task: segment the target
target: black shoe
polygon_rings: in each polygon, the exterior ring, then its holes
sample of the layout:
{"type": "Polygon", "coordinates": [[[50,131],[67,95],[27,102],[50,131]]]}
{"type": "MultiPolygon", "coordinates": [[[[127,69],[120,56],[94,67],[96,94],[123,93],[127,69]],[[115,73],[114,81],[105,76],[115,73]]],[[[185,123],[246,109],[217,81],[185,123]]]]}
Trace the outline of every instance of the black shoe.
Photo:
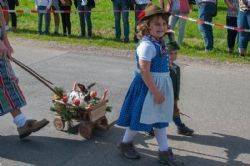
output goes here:
{"type": "Polygon", "coordinates": [[[188,136],[192,136],[194,132],[194,130],[189,128],[183,123],[180,127],[178,127],[177,131],[178,129],[178,134],[188,136]]]}
{"type": "Polygon", "coordinates": [[[55,33],[52,35],[56,36],[60,36],[61,35],[57,32],[53,32],[55,33]]]}
{"type": "Polygon", "coordinates": [[[117,37],[114,39],[114,41],[119,42],[121,41],[121,39],[117,37]]]}
{"type": "Polygon", "coordinates": [[[137,43],[139,42],[139,40],[135,34],[134,38],[134,42],[137,43]]]}
{"type": "Polygon", "coordinates": [[[43,34],[48,35],[50,35],[50,33],[46,31],[44,31],[43,34]]]}
{"type": "Polygon", "coordinates": [[[124,156],[129,159],[138,159],[140,158],[140,154],[136,151],[134,146],[132,142],[127,143],[123,143],[121,142],[118,146],[118,147],[121,151],[124,156]]]}
{"type": "Polygon", "coordinates": [[[125,38],[124,41],[124,43],[129,43],[129,39],[127,38],[125,38]]]}

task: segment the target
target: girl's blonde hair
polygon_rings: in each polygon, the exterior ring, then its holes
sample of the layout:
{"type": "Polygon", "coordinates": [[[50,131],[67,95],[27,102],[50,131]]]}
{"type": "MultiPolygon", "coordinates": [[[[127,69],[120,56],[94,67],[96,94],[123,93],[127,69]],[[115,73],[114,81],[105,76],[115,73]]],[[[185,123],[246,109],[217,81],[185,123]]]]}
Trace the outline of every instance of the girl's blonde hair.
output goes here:
{"type": "MultiPolygon", "coordinates": [[[[166,23],[168,23],[168,16],[167,16],[163,14],[158,14],[151,16],[147,19],[140,22],[137,26],[137,36],[140,40],[143,36],[151,34],[149,32],[149,25],[152,20],[156,17],[162,17],[163,20],[166,20],[166,23]]],[[[167,29],[166,30],[167,32],[167,29]]]]}

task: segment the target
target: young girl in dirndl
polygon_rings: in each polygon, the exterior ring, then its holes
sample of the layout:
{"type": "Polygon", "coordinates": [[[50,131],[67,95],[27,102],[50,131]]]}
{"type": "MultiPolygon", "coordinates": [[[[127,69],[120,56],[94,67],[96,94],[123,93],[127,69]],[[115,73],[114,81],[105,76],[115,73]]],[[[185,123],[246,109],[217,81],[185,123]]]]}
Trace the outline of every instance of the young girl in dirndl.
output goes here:
{"type": "Polygon", "coordinates": [[[183,163],[177,160],[173,155],[171,148],[168,146],[166,129],[172,120],[173,112],[173,91],[171,79],[169,73],[169,55],[164,42],[163,38],[167,30],[167,22],[169,14],[157,6],[150,3],[140,15],[140,22],[138,26],[138,36],[141,40],[136,50],[136,63],[137,67],[134,74],[134,78],[130,86],[121,109],[120,115],[118,119],[117,124],[124,127],[127,127],[124,135],[119,147],[123,155],[127,158],[132,159],[136,159],[140,158],[140,154],[134,149],[133,141],[138,131],[150,131],[153,127],[159,147],[159,162],[165,164],[178,165],[182,165],[183,163]]]}

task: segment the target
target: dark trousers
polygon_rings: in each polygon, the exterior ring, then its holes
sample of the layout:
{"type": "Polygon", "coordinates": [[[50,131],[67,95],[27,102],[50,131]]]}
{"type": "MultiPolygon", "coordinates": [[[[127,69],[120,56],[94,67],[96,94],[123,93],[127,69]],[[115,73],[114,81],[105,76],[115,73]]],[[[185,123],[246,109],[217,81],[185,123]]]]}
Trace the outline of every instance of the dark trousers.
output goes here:
{"type": "Polygon", "coordinates": [[[81,36],[84,37],[85,35],[85,25],[87,24],[88,37],[91,37],[92,35],[92,29],[91,14],[91,9],[85,5],[86,6],[82,6],[81,3],[81,1],[78,1],[78,10],[80,11],[79,14],[80,22],[81,32],[81,36]]]}
{"type": "Polygon", "coordinates": [[[123,27],[124,33],[124,37],[127,41],[129,38],[129,5],[128,1],[124,0],[113,0],[113,5],[115,20],[115,33],[116,39],[120,39],[121,33],[121,26],[120,24],[121,16],[122,14],[123,27]]]}
{"type": "MultiPolygon", "coordinates": [[[[228,48],[234,48],[236,40],[237,35],[238,33],[237,31],[228,29],[227,32],[227,40],[228,48]]],[[[228,26],[237,27],[237,17],[233,17],[227,16],[226,21],[226,25],[228,26]]]]}
{"type": "MultiPolygon", "coordinates": [[[[12,27],[16,27],[17,25],[17,18],[16,13],[10,13],[12,25],[12,27]]],[[[16,6],[15,0],[8,0],[8,5],[10,10],[15,10],[15,4],[16,6]]]]}
{"type": "MultiPolygon", "coordinates": [[[[63,34],[66,35],[66,34],[71,35],[71,26],[70,13],[61,13],[62,22],[63,30],[63,34]]],[[[62,6],[61,5],[60,10],[65,11],[70,11],[71,9],[71,7],[69,6],[62,6]]]]}

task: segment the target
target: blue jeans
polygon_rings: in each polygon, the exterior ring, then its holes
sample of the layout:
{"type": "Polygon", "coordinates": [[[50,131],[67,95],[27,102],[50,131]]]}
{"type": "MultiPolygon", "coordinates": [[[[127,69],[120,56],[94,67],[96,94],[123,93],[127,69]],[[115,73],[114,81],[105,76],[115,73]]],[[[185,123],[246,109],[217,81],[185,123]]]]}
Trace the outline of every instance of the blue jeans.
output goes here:
{"type": "Polygon", "coordinates": [[[121,15],[122,13],[123,27],[124,31],[124,35],[125,39],[129,39],[129,1],[127,0],[113,0],[113,5],[115,20],[115,33],[116,39],[120,39],[121,35],[121,24],[120,26],[121,15]]]}
{"type": "MultiPolygon", "coordinates": [[[[202,20],[209,22],[212,22],[213,15],[216,13],[216,4],[212,3],[213,2],[209,2],[207,3],[203,3],[198,5],[199,9],[198,10],[199,15],[199,19],[202,20]]],[[[199,29],[201,33],[205,43],[205,49],[208,50],[212,50],[214,45],[213,35],[213,31],[212,26],[204,24],[199,24],[199,29]]]]}
{"type": "Polygon", "coordinates": [[[42,28],[43,16],[45,17],[45,31],[43,32],[48,33],[49,33],[50,21],[50,14],[48,13],[46,13],[46,8],[47,10],[46,6],[38,6],[37,8],[39,12],[38,13],[38,31],[41,35],[42,32],[42,28]]]}
{"type": "MultiPolygon", "coordinates": [[[[250,28],[250,11],[243,11],[245,12],[239,11],[238,14],[238,18],[237,23],[239,28],[248,29],[250,28]]],[[[239,41],[238,45],[240,52],[245,52],[246,49],[250,38],[250,33],[248,32],[239,32],[239,41]]]]}
{"type": "MultiPolygon", "coordinates": [[[[171,27],[171,29],[174,29],[177,23],[177,21],[179,21],[178,38],[177,42],[179,46],[180,45],[181,45],[183,41],[184,35],[185,30],[186,20],[180,18],[175,16],[170,16],[169,20],[169,24],[171,27]]],[[[181,13],[173,13],[176,14],[181,15],[179,14],[181,13]]],[[[182,15],[186,16],[186,14],[181,14],[182,15]]]]}
{"type": "Polygon", "coordinates": [[[91,37],[92,35],[92,29],[91,14],[91,9],[85,5],[86,6],[82,6],[81,3],[83,2],[79,1],[78,0],[77,6],[78,4],[78,11],[82,11],[80,12],[79,13],[80,22],[81,32],[81,36],[84,37],[85,35],[85,20],[86,20],[88,35],[88,37],[91,37]],[[85,12],[82,12],[83,11],[85,12]]]}

